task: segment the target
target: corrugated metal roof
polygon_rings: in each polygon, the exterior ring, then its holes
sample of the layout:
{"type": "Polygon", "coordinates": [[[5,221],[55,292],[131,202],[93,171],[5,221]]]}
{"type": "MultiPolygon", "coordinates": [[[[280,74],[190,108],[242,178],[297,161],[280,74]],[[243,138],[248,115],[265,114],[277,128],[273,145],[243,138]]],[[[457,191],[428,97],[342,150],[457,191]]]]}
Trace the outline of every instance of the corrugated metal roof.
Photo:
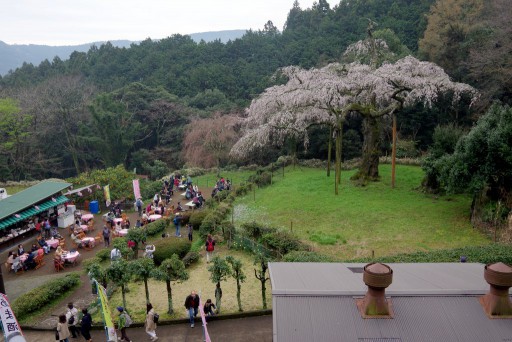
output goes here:
{"type": "MultiPolygon", "coordinates": [[[[385,292],[389,295],[425,295],[446,295],[485,294],[488,290],[488,286],[483,277],[484,265],[476,263],[421,263],[413,264],[397,263],[388,264],[393,270],[393,282],[385,292]]],[[[269,269],[272,285],[272,293],[278,295],[363,295],[366,291],[362,273],[352,272],[351,268],[360,268],[365,264],[345,263],[269,263],[269,269]]]]}
{"type": "Polygon", "coordinates": [[[10,216],[58,193],[71,185],[71,183],[50,181],[44,181],[9,197],[0,201],[0,220],[10,216]]]}
{"type": "Polygon", "coordinates": [[[61,195],[57,197],[53,200],[50,200],[43,202],[37,204],[37,208],[34,206],[22,211],[15,215],[9,217],[3,220],[0,220],[0,230],[5,228],[16,223],[24,220],[35,215],[44,211],[50,208],[64,203],[70,200],[66,197],[61,195]]]}
{"type": "Polygon", "coordinates": [[[477,298],[473,296],[425,297],[392,297],[395,315],[394,319],[362,319],[356,306],[355,299],[349,296],[331,296],[327,297],[309,296],[275,296],[273,314],[277,323],[274,327],[274,342],[317,342],[389,341],[399,341],[436,342],[440,341],[447,342],[502,342],[512,338],[512,321],[508,319],[489,319],[482,310],[477,298]]]}

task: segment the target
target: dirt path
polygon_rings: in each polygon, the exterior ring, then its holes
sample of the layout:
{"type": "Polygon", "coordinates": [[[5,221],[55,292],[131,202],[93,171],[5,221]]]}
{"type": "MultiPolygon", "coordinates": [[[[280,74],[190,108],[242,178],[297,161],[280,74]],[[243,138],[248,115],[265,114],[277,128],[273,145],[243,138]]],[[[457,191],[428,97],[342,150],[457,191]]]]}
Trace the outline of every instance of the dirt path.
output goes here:
{"type": "MultiPolygon", "coordinates": [[[[55,327],[57,316],[65,312],[67,303],[72,302],[79,308],[87,307],[92,301],[96,300],[96,296],[92,295],[90,282],[87,276],[83,274],[82,261],[93,257],[96,253],[105,248],[102,242],[90,251],[79,249],[80,254],[79,261],[75,266],[67,266],[64,271],[56,273],[53,266],[53,250],[44,258],[45,264],[40,268],[36,270],[30,270],[18,275],[11,272],[6,273],[4,267],[3,277],[7,295],[11,303],[19,296],[43,284],[54,277],[60,277],[69,272],[80,272],[82,285],[78,289],[68,296],[64,298],[51,309],[43,313],[34,320],[34,326],[41,328],[55,327]]],[[[95,236],[103,229],[102,213],[94,215],[94,230],[87,233],[87,236],[95,236]]],[[[179,202],[183,205],[187,202],[181,194],[181,191],[177,191],[172,198],[171,203],[175,205],[179,202]]],[[[72,246],[70,239],[70,235],[67,229],[59,229],[59,233],[66,239],[66,248],[71,250],[72,246]]],[[[126,212],[133,228],[138,217],[137,212],[126,212]]],[[[31,245],[36,242],[36,236],[25,241],[23,245],[27,251],[31,245]]],[[[9,250],[15,250],[15,246],[13,248],[5,251],[1,254],[2,260],[6,260],[8,255],[9,250]]],[[[202,193],[209,194],[209,189],[202,193]]]]}

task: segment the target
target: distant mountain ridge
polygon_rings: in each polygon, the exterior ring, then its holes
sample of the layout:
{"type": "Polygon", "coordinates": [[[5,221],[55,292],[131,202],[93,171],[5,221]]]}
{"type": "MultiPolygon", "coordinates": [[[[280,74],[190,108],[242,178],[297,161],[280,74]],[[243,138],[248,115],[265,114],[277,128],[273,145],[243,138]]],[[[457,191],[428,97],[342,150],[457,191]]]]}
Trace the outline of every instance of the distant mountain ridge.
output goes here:
{"type": "MultiPolygon", "coordinates": [[[[76,51],[81,52],[86,52],[94,45],[99,46],[107,41],[95,42],[77,45],[63,46],[53,46],[29,44],[30,45],[9,45],[0,40],[0,75],[6,75],[8,72],[22,66],[24,62],[30,63],[36,66],[46,59],[52,61],[56,56],[63,60],[68,59],[72,52],[76,51]]],[[[219,39],[224,43],[230,40],[234,40],[243,36],[247,30],[227,30],[223,31],[216,31],[188,34],[196,43],[202,40],[209,42],[219,39]]],[[[115,47],[130,47],[131,44],[138,44],[140,41],[118,40],[110,41],[115,47]]]]}

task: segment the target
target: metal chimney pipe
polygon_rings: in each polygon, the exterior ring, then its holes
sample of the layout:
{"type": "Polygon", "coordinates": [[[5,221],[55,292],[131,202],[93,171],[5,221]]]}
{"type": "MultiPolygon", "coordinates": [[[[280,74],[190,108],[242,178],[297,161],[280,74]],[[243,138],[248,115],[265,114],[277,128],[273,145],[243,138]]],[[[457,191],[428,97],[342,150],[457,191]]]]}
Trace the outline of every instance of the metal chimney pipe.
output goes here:
{"type": "Polygon", "coordinates": [[[364,267],[363,280],[368,287],[368,290],[365,296],[359,304],[362,315],[365,317],[371,318],[371,316],[381,316],[384,318],[388,318],[392,316],[392,312],[389,301],[385,298],[385,290],[392,282],[393,271],[389,266],[381,263],[370,263],[364,267]]]}
{"type": "Polygon", "coordinates": [[[509,295],[509,288],[512,287],[512,267],[500,262],[498,263],[486,265],[484,269],[484,278],[490,286],[490,291],[484,296],[479,298],[479,300],[484,309],[485,313],[491,318],[508,318],[512,317],[512,304],[509,295]]]}

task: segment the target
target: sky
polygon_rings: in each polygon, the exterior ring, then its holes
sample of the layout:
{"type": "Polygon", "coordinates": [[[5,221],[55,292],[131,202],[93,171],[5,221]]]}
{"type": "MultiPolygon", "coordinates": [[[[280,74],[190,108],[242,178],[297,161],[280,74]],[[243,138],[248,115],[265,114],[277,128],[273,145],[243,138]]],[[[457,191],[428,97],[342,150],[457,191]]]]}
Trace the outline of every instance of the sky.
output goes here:
{"type": "MultiPolygon", "coordinates": [[[[241,29],[261,30],[267,21],[271,20],[278,29],[282,30],[288,13],[293,5],[293,0],[145,0],[0,0],[0,41],[10,44],[37,44],[57,46],[62,45],[75,45],[92,42],[123,39],[137,41],[148,38],[155,39],[165,38],[177,33],[182,34],[241,29]]],[[[315,0],[298,0],[302,9],[310,8],[315,0]]]]}

